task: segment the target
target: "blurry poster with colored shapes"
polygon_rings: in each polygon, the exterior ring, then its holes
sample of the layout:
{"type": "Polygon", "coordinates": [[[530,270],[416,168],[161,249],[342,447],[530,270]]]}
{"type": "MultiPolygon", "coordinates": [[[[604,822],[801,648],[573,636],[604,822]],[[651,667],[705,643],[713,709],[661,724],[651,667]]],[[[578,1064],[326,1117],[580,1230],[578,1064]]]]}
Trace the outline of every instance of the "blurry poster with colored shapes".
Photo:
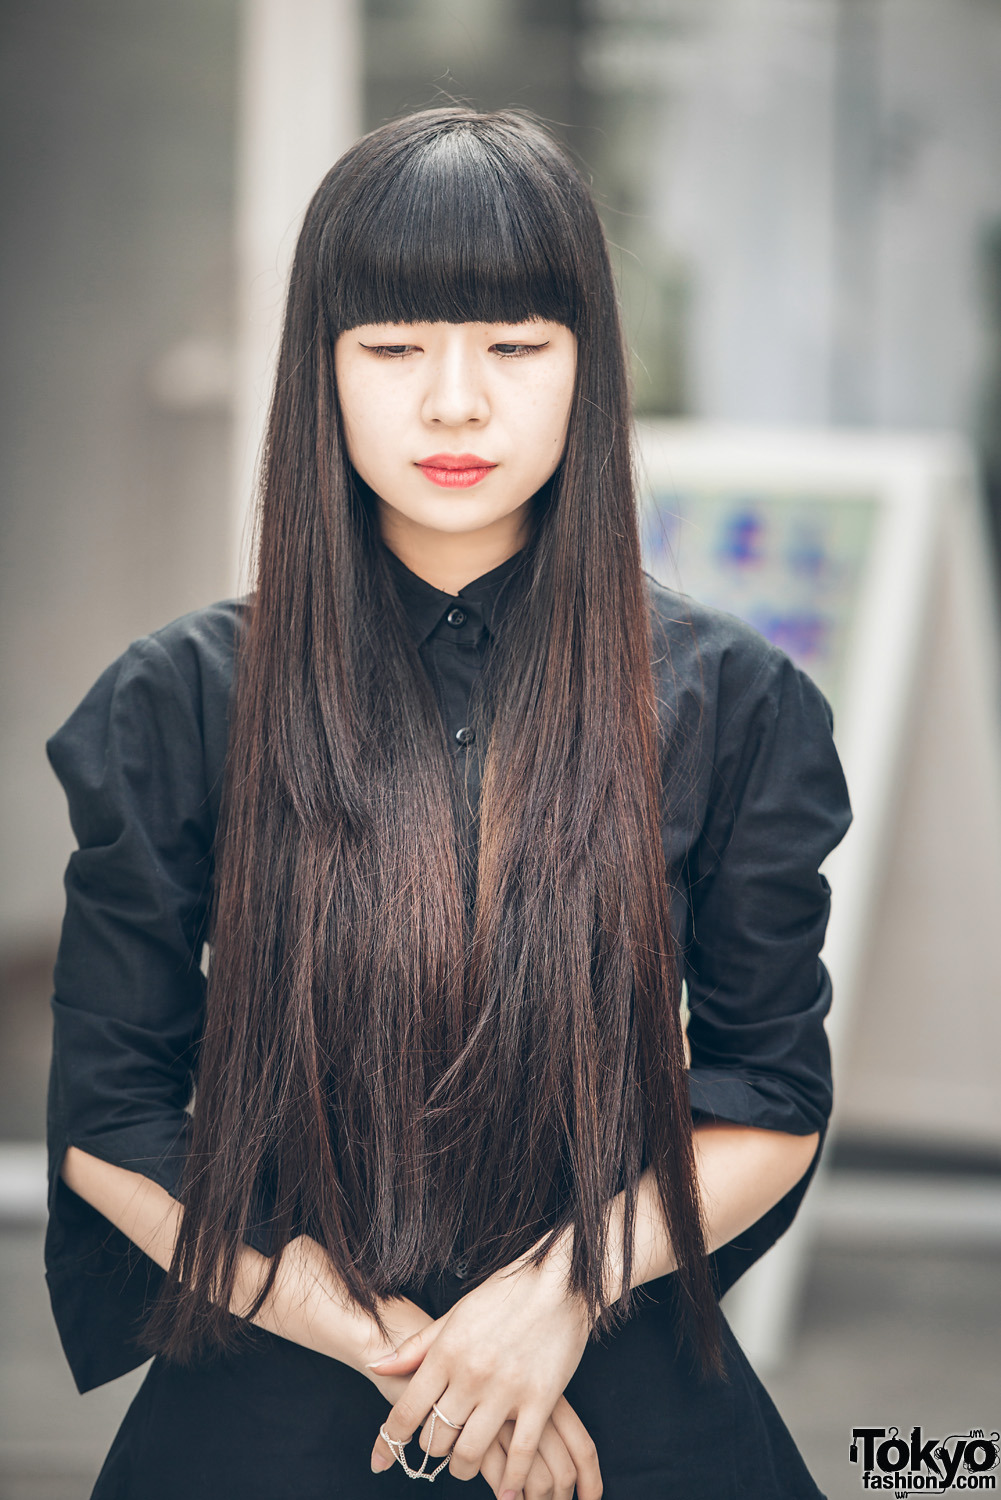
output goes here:
{"type": "Polygon", "coordinates": [[[836,708],[844,687],[844,673],[879,506],[876,495],[789,491],[753,487],[729,489],[710,485],[652,492],[643,510],[642,540],[645,567],[662,583],[740,617],[792,657],[811,676],[836,708]]]}

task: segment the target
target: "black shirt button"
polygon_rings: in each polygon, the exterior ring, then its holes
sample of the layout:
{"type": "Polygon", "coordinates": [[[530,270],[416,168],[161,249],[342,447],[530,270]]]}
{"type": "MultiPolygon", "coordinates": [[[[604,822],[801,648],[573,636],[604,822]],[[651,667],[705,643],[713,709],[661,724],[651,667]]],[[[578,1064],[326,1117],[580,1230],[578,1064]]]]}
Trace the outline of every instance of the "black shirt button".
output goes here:
{"type": "Polygon", "coordinates": [[[467,1260],[456,1260],[453,1265],[453,1273],[455,1277],[461,1280],[467,1276],[469,1269],[467,1260]]]}
{"type": "Polygon", "coordinates": [[[465,726],[458,729],[455,733],[455,738],[458,743],[462,745],[467,745],[473,742],[475,738],[475,730],[471,727],[465,726]]]}
{"type": "Polygon", "coordinates": [[[453,607],[446,616],[446,620],[449,625],[455,628],[461,627],[467,617],[465,611],[458,607],[453,607]]]}

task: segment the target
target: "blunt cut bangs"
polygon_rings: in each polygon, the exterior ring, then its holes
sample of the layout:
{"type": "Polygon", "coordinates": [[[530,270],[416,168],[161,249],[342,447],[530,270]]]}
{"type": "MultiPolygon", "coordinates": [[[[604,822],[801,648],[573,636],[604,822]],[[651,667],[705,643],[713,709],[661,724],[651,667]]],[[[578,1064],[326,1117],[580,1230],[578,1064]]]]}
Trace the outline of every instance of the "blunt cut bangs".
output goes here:
{"type": "Polygon", "coordinates": [[[325,322],[329,338],[362,324],[554,321],[577,333],[594,290],[581,217],[594,211],[548,138],[527,119],[513,112],[499,112],[488,119],[457,108],[423,114],[425,140],[416,142],[412,118],[363,138],[329,174],[329,197],[337,199],[338,211],[327,216],[318,247],[325,322]]]}

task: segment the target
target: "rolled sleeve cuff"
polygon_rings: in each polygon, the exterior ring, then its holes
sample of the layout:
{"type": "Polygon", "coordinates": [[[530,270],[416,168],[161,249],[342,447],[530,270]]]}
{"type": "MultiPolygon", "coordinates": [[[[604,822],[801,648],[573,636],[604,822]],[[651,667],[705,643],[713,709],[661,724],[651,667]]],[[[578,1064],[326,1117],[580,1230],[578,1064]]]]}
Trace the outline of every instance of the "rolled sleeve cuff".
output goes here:
{"type": "Polygon", "coordinates": [[[831,1101],[829,1091],[808,1100],[799,1090],[772,1076],[696,1065],[689,1070],[689,1087],[691,1106],[695,1120],[718,1120],[797,1135],[806,1135],[823,1130],[829,1117],[831,1101]]]}
{"type": "Polygon", "coordinates": [[[776,1080],[755,1079],[712,1068],[692,1068],[689,1081],[694,1124],[718,1120],[800,1135],[820,1134],[816,1150],[804,1175],[784,1197],[746,1230],[713,1253],[709,1258],[719,1297],[724,1295],[739,1278],[776,1243],[793,1222],[818,1165],[826,1138],[829,1106],[797,1100],[784,1093],[776,1080]]]}
{"type": "Polygon", "coordinates": [[[155,1137],[148,1127],[124,1128],[92,1138],[54,1122],[49,1133],[49,1214],[45,1242],[46,1278],[55,1322],[77,1389],[84,1393],[135,1368],[151,1356],[142,1342],[142,1325],[164,1280],[161,1268],[62,1180],[59,1173],[65,1151],[71,1144],[106,1162],[141,1173],[177,1197],[187,1144],[189,1117],[184,1113],[177,1120],[159,1122],[155,1137]]]}

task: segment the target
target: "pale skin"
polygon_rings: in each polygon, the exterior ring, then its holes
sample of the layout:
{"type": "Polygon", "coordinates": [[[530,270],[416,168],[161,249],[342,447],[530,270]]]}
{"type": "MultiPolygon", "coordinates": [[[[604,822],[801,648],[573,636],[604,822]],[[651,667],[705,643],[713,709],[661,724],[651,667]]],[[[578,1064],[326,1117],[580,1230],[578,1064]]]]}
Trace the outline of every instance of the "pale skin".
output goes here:
{"type": "MultiPolygon", "coordinates": [[[[574,385],[576,349],[573,333],[556,323],[368,325],[342,334],[334,347],[338,390],[350,460],[376,495],[382,539],[414,572],[451,594],[513,555],[527,540],[532,496],[554,472],[564,451],[574,385]],[[437,470],[422,461],[445,454],[482,460],[482,475],[458,486],[431,477],[437,470]]],[[[449,1469],[462,1480],[481,1473],[498,1500],[572,1500],[601,1500],[602,1482],[595,1445],[563,1394],[591,1334],[584,1307],[566,1288],[567,1240],[562,1238],[539,1268],[519,1259],[467,1293],[437,1321],[406,1298],[394,1299],[382,1309],[393,1338],[388,1350],[373,1320],[351,1303],[320,1245],[300,1236],[282,1253],[276,1285],[254,1320],[262,1328],[341,1361],[371,1380],[389,1404],[384,1429],[395,1439],[417,1439],[437,1459],[450,1452],[449,1469]],[[458,1433],[438,1422],[428,1446],[432,1401],[463,1429],[458,1433]]],[[[799,1181],[814,1158],[818,1135],[795,1136],[720,1122],[695,1128],[696,1161],[709,1250],[720,1247],[755,1223],[799,1181]]],[[[70,1146],[61,1167],[63,1180],[162,1266],[169,1265],[183,1208],[157,1183],[70,1146]]],[[[635,1288],[676,1269],[655,1183],[649,1171],[640,1181],[631,1284],[635,1288]]],[[[266,1270],[263,1256],[244,1246],[231,1311],[245,1317],[266,1270]]],[[[610,1243],[606,1283],[610,1296],[621,1295],[623,1199],[609,1203],[610,1243]]],[[[372,1467],[385,1468],[396,1460],[383,1439],[373,1433],[372,1467]]]]}

